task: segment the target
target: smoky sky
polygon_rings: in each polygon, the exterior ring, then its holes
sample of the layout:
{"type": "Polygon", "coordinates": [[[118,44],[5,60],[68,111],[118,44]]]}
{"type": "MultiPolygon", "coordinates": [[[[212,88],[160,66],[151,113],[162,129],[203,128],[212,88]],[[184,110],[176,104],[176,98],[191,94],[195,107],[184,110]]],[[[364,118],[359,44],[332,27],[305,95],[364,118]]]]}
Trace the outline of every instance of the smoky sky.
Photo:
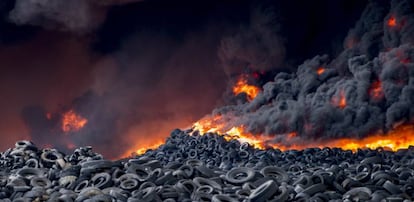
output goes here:
{"type": "Polygon", "coordinates": [[[226,103],[225,93],[236,76],[247,70],[251,72],[259,71],[272,76],[281,71],[294,72],[304,59],[323,53],[338,55],[343,51],[343,40],[348,34],[348,30],[355,25],[366,5],[367,1],[266,1],[242,1],[124,0],[99,1],[95,0],[70,1],[62,0],[39,1],[5,0],[0,2],[0,94],[1,98],[0,109],[3,119],[0,123],[1,150],[11,146],[18,139],[29,139],[39,145],[50,145],[66,149],[68,142],[77,146],[92,145],[99,152],[110,158],[118,157],[143,144],[150,144],[152,139],[166,137],[172,129],[187,126],[212,110],[226,103]],[[71,109],[88,119],[88,124],[82,130],[64,135],[59,125],[62,114],[71,109]],[[47,112],[52,114],[50,120],[46,116],[47,112]]]}
{"type": "Polygon", "coordinates": [[[396,1],[371,1],[363,11],[360,18],[349,31],[343,43],[344,49],[337,55],[320,54],[306,60],[296,68],[294,72],[280,72],[270,81],[263,85],[263,90],[252,102],[223,106],[214,110],[213,115],[221,115],[223,124],[229,127],[236,126],[244,126],[247,131],[256,134],[263,134],[273,137],[271,142],[288,145],[293,144],[303,144],[303,139],[318,141],[327,141],[340,138],[362,138],[374,134],[384,134],[402,125],[412,124],[414,120],[414,88],[413,84],[414,74],[414,40],[414,2],[408,0],[396,1]],[[297,133],[298,137],[290,139],[286,137],[293,132],[297,133]],[[322,68],[322,72],[317,71],[322,68]]]}

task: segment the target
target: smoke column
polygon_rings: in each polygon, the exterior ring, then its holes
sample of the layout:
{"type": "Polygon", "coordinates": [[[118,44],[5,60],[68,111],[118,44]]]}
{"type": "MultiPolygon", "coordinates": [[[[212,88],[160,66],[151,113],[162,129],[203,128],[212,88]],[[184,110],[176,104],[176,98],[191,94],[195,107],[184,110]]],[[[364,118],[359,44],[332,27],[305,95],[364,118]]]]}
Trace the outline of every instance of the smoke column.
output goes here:
{"type": "Polygon", "coordinates": [[[318,55],[300,65],[294,73],[278,73],[273,80],[265,84],[262,92],[254,100],[242,104],[225,106],[215,109],[213,114],[204,118],[220,116],[219,122],[230,128],[234,126],[244,126],[247,132],[254,134],[264,134],[274,137],[272,142],[289,145],[304,139],[325,140],[348,137],[353,138],[360,138],[375,133],[389,131],[400,125],[412,123],[414,116],[414,57],[413,53],[414,20],[413,1],[394,1],[388,2],[372,1],[367,6],[354,28],[350,30],[344,44],[344,50],[333,59],[326,55],[318,55]],[[288,143],[286,136],[292,132],[296,132],[299,136],[288,143]]]}

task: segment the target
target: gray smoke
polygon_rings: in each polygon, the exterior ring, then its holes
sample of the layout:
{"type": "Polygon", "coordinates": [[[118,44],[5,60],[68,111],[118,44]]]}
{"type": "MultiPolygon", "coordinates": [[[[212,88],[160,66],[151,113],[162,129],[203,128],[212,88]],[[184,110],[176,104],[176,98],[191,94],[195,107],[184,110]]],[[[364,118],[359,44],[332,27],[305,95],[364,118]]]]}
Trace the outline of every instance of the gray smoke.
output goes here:
{"type": "Polygon", "coordinates": [[[247,131],[256,134],[264,134],[274,136],[276,142],[284,141],[282,136],[294,131],[300,136],[310,139],[326,139],[342,137],[363,137],[372,133],[388,131],[399,125],[412,122],[414,117],[414,22],[413,1],[403,1],[395,0],[385,5],[375,1],[370,2],[354,29],[350,31],[345,41],[345,50],[332,60],[326,55],[314,57],[300,65],[295,73],[280,73],[275,76],[274,80],[265,84],[262,92],[252,102],[243,104],[226,106],[216,109],[211,116],[220,115],[224,118],[222,120],[228,127],[244,125],[247,131]],[[396,18],[396,26],[389,26],[387,21],[391,18],[396,18]],[[382,90],[374,93],[375,85],[380,82],[382,90]],[[324,67],[326,71],[318,76],[317,69],[324,67]],[[346,99],[346,105],[341,108],[341,98],[346,99]]]}
{"type": "MultiPolygon", "coordinates": [[[[108,158],[118,158],[144,146],[148,146],[164,139],[174,128],[187,126],[215,106],[225,88],[227,81],[222,69],[218,64],[217,47],[220,38],[209,35],[218,33],[214,31],[203,30],[198,33],[189,34],[183,42],[178,43],[164,34],[157,34],[147,31],[137,33],[129,38],[123,43],[121,48],[111,55],[93,58],[89,52],[82,54],[87,60],[86,64],[78,64],[79,60],[73,59],[72,65],[78,68],[73,75],[67,75],[68,80],[67,87],[57,90],[63,94],[73,88],[79,89],[82,93],[76,94],[72,97],[65,98],[66,102],[56,102],[63,106],[51,108],[47,105],[28,105],[23,108],[21,115],[30,135],[30,139],[38,145],[52,145],[67,152],[71,151],[70,143],[76,146],[87,145],[92,145],[108,158]],[[62,127],[62,115],[71,109],[79,115],[87,119],[88,123],[80,131],[63,132],[62,127]],[[79,77],[84,77],[89,82],[85,84],[79,84],[79,77]],[[51,117],[47,118],[47,113],[51,113],[51,117]],[[79,71],[84,69],[89,71],[79,71]]],[[[59,81],[64,79],[49,71],[45,80],[56,77],[59,81]]]]}
{"type": "Polygon", "coordinates": [[[20,25],[31,25],[40,26],[49,29],[55,29],[80,33],[84,33],[92,30],[98,27],[103,21],[105,17],[107,6],[142,1],[142,0],[79,0],[16,0],[14,9],[9,13],[9,19],[13,22],[20,25]]]}
{"type": "Polygon", "coordinates": [[[264,71],[276,68],[284,63],[285,50],[283,40],[281,36],[279,36],[277,18],[274,10],[272,9],[258,6],[253,8],[250,17],[250,22],[247,26],[242,26],[233,36],[229,36],[222,39],[219,51],[219,56],[223,65],[225,72],[229,75],[241,73],[243,70],[248,69],[255,71],[264,71]]]}
{"type": "MultiPolygon", "coordinates": [[[[71,66],[77,67],[73,74],[63,78],[47,70],[45,82],[53,79],[60,81],[65,78],[69,81],[63,85],[56,85],[52,82],[44,88],[59,87],[56,91],[68,96],[63,99],[58,93],[55,99],[60,98],[65,102],[50,102],[56,106],[44,105],[42,101],[26,103],[21,113],[22,120],[27,128],[30,139],[40,145],[52,145],[67,152],[71,150],[70,144],[77,146],[91,145],[108,158],[119,157],[138,148],[164,140],[171,130],[178,127],[186,127],[221,103],[217,103],[227,86],[228,80],[221,64],[224,60],[218,56],[218,49],[223,48],[222,44],[230,38],[228,33],[235,33],[242,37],[236,40],[246,40],[244,49],[260,53],[244,59],[249,63],[247,67],[257,70],[262,66],[271,66],[282,62],[283,47],[275,32],[271,30],[275,19],[268,10],[263,17],[258,9],[252,15],[250,25],[239,30],[240,26],[227,23],[219,24],[207,23],[196,30],[186,31],[181,40],[169,32],[148,29],[135,31],[122,39],[118,49],[106,55],[98,54],[83,46],[79,47],[68,44],[62,47],[67,48],[75,58],[67,58],[68,72],[71,66]],[[62,131],[62,115],[70,109],[89,121],[80,131],[66,132],[62,131]],[[83,77],[87,83],[79,83],[77,77],[83,77]],[[78,93],[66,94],[72,87],[78,93]],[[78,51],[83,61],[76,58],[78,51]],[[263,35],[259,41],[253,40],[263,35]],[[278,60],[267,60],[274,57],[278,60]],[[262,53],[266,58],[260,58],[262,53]],[[46,117],[51,112],[51,118],[46,117]]],[[[95,26],[99,26],[99,21],[93,21],[91,17],[96,17],[97,8],[132,1],[100,1],[96,0],[80,1],[70,1],[57,0],[52,2],[37,0],[33,1],[17,1],[16,6],[9,16],[21,24],[31,24],[49,28],[79,33],[90,31],[95,26]]],[[[63,52],[52,58],[60,62],[66,56],[63,52]]],[[[60,66],[44,64],[45,68],[60,70],[60,66]]],[[[48,46],[47,50],[53,53],[58,51],[48,46]]],[[[84,43],[75,39],[74,43],[88,44],[88,40],[84,43]]],[[[25,90],[32,92],[43,91],[37,87],[36,90],[25,90]]],[[[238,49],[236,53],[242,53],[243,49],[238,49]]],[[[51,61],[47,58],[38,61],[51,61]]],[[[48,35],[45,42],[40,44],[48,43],[48,35]]],[[[68,33],[63,33],[63,38],[68,33]]],[[[48,97],[44,100],[52,100],[48,97]]]]}

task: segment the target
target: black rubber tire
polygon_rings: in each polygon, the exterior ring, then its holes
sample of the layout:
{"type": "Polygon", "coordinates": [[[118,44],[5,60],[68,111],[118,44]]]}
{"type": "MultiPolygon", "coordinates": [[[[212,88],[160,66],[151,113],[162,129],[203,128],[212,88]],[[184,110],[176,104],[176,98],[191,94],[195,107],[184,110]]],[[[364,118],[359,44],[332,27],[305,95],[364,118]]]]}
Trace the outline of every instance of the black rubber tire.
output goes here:
{"type": "Polygon", "coordinates": [[[103,189],[112,186],[113,182],[111,178],[111,175],[105,172],[101,172],[103,173],[98,173],[94,175],[91,179],[91,182],[92,186],[96,187],[100,189],[103,189]]]}
{"type": "Polygon", "coordinates": [[[255,176],[255,171],[254,173],[253,169],[245,167],[236,167],[238,168],[234,168],[227,172],[225,179],[229,182],[233,184],[240,185],[246,182],[253,180],[255,176]]]}
{"type": "Polygon", "coordinates": [[[263,184],[252,191],[250,195],[249,196],[249,200],[253,202],[257,202],[264,201],[268,200],[271,196],[277,192],[278,188],[276,182],[272,180],[269,180],[263,184]]]}

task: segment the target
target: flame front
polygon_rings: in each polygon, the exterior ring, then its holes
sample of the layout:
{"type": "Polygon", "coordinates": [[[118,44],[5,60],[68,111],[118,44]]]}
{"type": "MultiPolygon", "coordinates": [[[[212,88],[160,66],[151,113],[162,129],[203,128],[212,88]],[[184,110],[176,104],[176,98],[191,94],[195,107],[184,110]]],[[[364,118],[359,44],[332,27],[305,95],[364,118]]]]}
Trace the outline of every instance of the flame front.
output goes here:
{"type": "Polygon", "coordinates": [[[143,146],[136,150],[135,153],[136,155],[140,155],[144,154],[147,150],[151,149],[155,149],[159,147],[159,146],[163,144],[163,141],[160,141],[149,145],[143,146]]]}
{"type": "Polygon", "coordinates": [[[342,139],[335,142],[335,144],[344,149],[356,150],[359,148],[366,148],[375,149],[379,147],[382,147],[390,149],[394,151],[401,149],[407,148],[412,145],[414,145],[414,138],[410,138],[414,135],[414,125],[409,124],[403,125],[396,128],[390,131],[386,134],[375,134],[359,140],[347,139],[342,139]]]}
{"type": "Polygon", "coordinates": [[[260,88],[257,88],[259,87],[253,85],[249,85],[247,81],[247,77],[245,76],[241,76],[238,80],[236,84],[233,88],[233,93],[236,95],[243,93],[244,93],[247,95],[247,99],[250,101],[254,99],[258,94],[260,92],[260,88]]]}
{"type": "MultiPolygon", "coordinates": [[[[324,147],[337,147],[342,149],[355,151],[359,148],[366,148],[375,149],[379,147],[385,147],[395,151],[402,148],[406,148],[414,144],[414,139],[409,138],[414,132],[414,125],[405,125],[398,127],[391,131],[385,134],[380,133],[376,134],[371,134],[362,139],[352,138],[324,139],[310,141],[303,141],[307,137],[299,135],[296,131],[294,131],[284,134],[273,134],[269,135],[261,134],[253,134],[248,132],[243,125],[231,125],[236,122],[227,120],[227,119],[232,117],[215,115],[217,116],[208,116],[194,123],[192,127],[193,131],[198,131],[200,135],[207,133],[215,133],[220,134],[227,140],[235,139],[241,142],[246,142],[258,149],[275,148],[282,150],[297,149],[303,149],[313,147],[323,148],[324,147]]],[[[342,88],[336,96],[332,97],[332,104],[342,109],[346,108],[347,102],[345,92],[342,88]]],[[[370,85],[369,94],[375,99],[380,99],[383,95],[382,87],[380,81],[376,81],[370,85]]],[[[236,94],[237,90],[246,89],[247,83],[244,76],[241,78],[233,89],[236,94]]],[[[323,73],[326,70],[322,67],[316,70],[319,75],[323,73]]],[[[252,100],[255,96],[249,96],[252,100]]],[[[254,88],[259,89],[253,86],[254,88]]]]}
{"type": "Polygon", "coordinates": [[[220,134],[227,140],[235,139],[241,142],[246,142],[258,149],[272,148],[279,149],[283,151],[292,149],[319,148],[329,147],[334,148],[341,148],[345,150],[350,150],[355,151],[360,148],[364,148],[375,149],[380,147],[389,149],[395,151],[399,149],[407,148],[411,145],[414,145],[414,138],[410,138],[414,133],[414,125],[402,125],[385,134],[380,133],[369,135],[367,137],[359,139],[345,138],[326,140],[302,141],[307,137],[301,137],[295,132],[291,132],[286,134],[270,135],[264,135],[262,134],[256,135],[246,132],[244,126],[234,126],[229,128],[222,121],[221,116],[216,116],[212,118],[207,117],[193,124],[193,131],[198,131],[200,135],[210,132],[220,134]],[[276,143],[273,140],[278,136],[285,141],[276,143]]]}
{"type": "Polygon", "coordinates": [[[193,130],[199,132],[201,136],[206,133],[212,133],[223,134],[224,139],[229,140],[235,139],[241,142],[246,142],[255,147],[256,148],[263,149],[267,148],[265,142],[270,140],[272,138],[260,135],[255,135],[245,132],[244,126],[237,126],[226,128],[226,124],[222,123],[221,116],[216,116],[211,119],[207,118],[201,120],[193,124],[193,130]]]}
{"type": "Polygon", "coordinates": [[[74,132],[78,131],[84,127],[88,122],[89,121],[85,118],[77,114],[76,114],[74,110],[69,110],[69,111],[63,114],[62,123],[62,130],[66,133],[70,132],[74,132]]]}

